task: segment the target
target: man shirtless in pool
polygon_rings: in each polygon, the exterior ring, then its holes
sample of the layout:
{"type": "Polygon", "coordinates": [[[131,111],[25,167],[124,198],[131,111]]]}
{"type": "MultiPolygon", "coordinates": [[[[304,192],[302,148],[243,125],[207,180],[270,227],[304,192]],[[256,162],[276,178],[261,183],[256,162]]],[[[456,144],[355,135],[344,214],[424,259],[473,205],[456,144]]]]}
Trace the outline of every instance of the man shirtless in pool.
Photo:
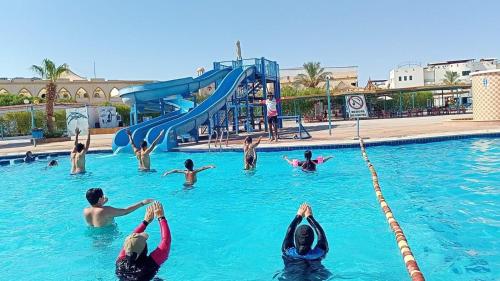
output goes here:
{"type": "Polygon", "coordinates": [[[76,174],[85,173],[85,158],[86,154],[88,151],[90,143],[90,130],[88,133],[86,144],[87,145],[83,145],[83,144],[78,142],[78,140],[80,132],[79,128],[75,128],[75,140],[74,147],[70,155],[71,163],[71,174],[76,174]]]}
{"type": "Polygon", "coordinates": [[[103,206],[107,203],[108,199],[103,193],[102,188],[90,188],[86,193],[86,197],[89,203],[90,203],[90,207],[85,208],[83,212],[84,217],[88,225],[95,227],[101,227],[106,226],[110,224],[114,221],[114,217],[124,216],[132,212],[141,207],[151,203],[155,200],[151,199],[146,199],[139,202],[126,208],[116,208],[109,206],[103,206]]]}
{"type": "Polygon", "coordinates": [[[144,172],[150,171],[150,154],[154,149],[157,144],[162,137],[164,133],[163,129],[158,136],[153,142],[149,148],[148,147],[147,141],[143,140],[140,145],[140,149],[136,147],[133,140],[131,131],[127,129],[127,134],[129,137],[130,142],[136,156],[139,162],[139,170],[142,171],[146,171],[144,172]]]}

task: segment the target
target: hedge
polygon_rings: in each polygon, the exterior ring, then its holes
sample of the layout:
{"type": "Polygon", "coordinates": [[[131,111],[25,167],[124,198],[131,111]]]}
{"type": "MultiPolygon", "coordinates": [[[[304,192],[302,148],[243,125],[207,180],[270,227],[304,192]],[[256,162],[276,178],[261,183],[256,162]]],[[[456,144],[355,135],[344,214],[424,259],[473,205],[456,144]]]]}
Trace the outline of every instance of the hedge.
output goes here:
{"type": "MultiPolygon", "coordinates": [[[[31,112],[9,112],[4,114],[0,116],[0,125],[2,132],[0,132],[4,137],[12,136],[31,135],[31,112]]],[[[58,137],[64,134],[67,128],[66,123],[66,114],[65,110],[56,110],[54,113],[56,121],[55,120],[56,130],[53,134],[49,134],[47,130],[46,121],[46,115],[44,111],[34,111],[35,127],[38,128],[42,128],[44,131],[44,136],[49,137],[58,137]]]]}
{"type": "Polygon", "coordinates": [[[1,94],[0,97],[0,106],[2,106],[23,105],[24,104],[24,100],[29,100],[31,104],[35,100],[42,101],[38,98],[30,97],[26,97],[21,95],[7,94],[1,94]]]}
{"type": "Polygon", "coordinates": [[[122,117],[123,125],[124,126],[129,126],[130,124],[130,108],[128,105],[124,104],[112,104],[116,109],[117,113],[122,117]]]}

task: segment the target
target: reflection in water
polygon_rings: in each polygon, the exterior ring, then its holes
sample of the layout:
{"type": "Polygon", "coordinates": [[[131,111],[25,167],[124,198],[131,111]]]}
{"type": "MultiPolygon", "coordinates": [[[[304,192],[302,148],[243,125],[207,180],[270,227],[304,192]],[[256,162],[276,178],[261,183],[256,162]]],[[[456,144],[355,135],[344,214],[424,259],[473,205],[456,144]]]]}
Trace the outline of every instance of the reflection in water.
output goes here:
{"type": "Polygon", "coordinates": [[[493,146],[494,144],[494,140],[486,139],[479,139],[481,140],[473,141],[471,144],[471,149],[473,150],[477,150],[481,152],[487,152],[492,144],[493,146]]]}
{"type": "Polygon", "coordinates": [[[288,266],[284,269],[273,276],[273,279],[277,279],[281,281],[319,281],[332,280],[333,274],[319,262],[316,263],[308,263],[306,264],[302,263],[299,265],[294,265],[288,266]]]}
{"type": "Polygon", "coordinates": [[[88,237],[91,238],[93,242],[92,244],[95,249],[100,250],[104,250],[110,247],[115,239],[120,238],[120,232],[117,225],[114,221],[113,223],[107,226],[97,228],[88,226],[84,234],[88,237]]]}

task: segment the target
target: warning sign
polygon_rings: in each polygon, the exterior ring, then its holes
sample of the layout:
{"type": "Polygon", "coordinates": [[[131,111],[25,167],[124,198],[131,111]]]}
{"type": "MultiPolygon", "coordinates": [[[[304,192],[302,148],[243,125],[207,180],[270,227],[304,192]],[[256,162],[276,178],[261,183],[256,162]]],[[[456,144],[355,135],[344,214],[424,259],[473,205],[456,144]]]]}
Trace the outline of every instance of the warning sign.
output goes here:
{"type": "Polygon", "coordinates": [[[346,97],[346,107],[350,118],[353,118],[368,117],[368,113],[365,100],[364,95],[349,95],[347,96],[346,97]]]}

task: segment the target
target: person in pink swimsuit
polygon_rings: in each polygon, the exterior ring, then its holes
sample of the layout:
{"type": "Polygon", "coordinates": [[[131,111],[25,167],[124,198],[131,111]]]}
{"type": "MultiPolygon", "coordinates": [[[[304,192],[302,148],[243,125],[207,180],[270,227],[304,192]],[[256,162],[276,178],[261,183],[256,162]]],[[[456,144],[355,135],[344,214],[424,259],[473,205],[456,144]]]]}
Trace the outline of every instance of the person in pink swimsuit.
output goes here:
{"type": "Polygon", "coordinates": [[[126,238],[123,248],[120,252],[116,262],[116,268],[115,272],[119,280],[135,280],[139,281],[152,280],[158,271],[160,267],[168,258],[171,245],[171,236],[169,227],[165,217],[163,207],[160,202],[157,201],[147,208],[144,219],[139,226],[135,229],[133,233],[126,238]],[[149,236],[145,231],[146,228],[156,216],[159,222],[161,231],[161,240],[157,248],[148,255],[148,248],[146,242],[149,236]]]}

